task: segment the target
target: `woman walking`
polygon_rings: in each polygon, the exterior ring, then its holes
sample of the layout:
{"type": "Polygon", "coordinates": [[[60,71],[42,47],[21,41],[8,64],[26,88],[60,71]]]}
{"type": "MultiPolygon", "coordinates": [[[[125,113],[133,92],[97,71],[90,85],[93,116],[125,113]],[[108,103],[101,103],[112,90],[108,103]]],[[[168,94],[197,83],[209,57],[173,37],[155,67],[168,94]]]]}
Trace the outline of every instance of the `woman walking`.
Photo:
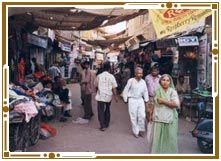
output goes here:
{"type": "Polygon", "coordinates": [[[179,100],[178,95],[174,87],[172,79],[168,74],[164,74],[159,80],[160,86],[157,90],[154,97],[154,104],[155,106],[153,111],[152,120],[154,124],[153,127],[153,139],[151,153],[164,154],[174,154],[178,153],[177,135],[178,123],[178,116],[176,108],[179,107],[179,100]]]}

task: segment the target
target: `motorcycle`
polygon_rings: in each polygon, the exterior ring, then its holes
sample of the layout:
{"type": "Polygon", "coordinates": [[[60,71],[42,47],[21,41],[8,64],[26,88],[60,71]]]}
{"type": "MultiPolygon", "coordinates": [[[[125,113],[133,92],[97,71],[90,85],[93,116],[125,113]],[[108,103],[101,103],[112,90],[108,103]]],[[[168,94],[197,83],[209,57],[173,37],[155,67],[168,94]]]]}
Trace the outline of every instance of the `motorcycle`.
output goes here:
{"type": "Polygon", "coordinates": [[[50,120],[57,116],[58,114],[58,110],[56,110],[63,107],[63,106],[60,101],[60,99],[58,95],[53,93],[50,89],[46,88],[44,88],[41,92],[37,93],[38,97],[37,101],[38,103],[39,108],[42,121],[43,120],[50,120]]]}
{"type": "Polygon", "coordinates": [[[199,117],[197,123],[195,127],[191,132],[193,137],[196,137],[197,139],[197,143],[199,148],[201,152],[206,153],[213,153],[213,117],[212,110],[208,109],[206,109],[204,102],[199,102],[198,105],[199,117]]]}
{"type": "Polygon", "coordinates": [[[19,113],[15,111],[13,111],[13,106],[26,100],[19,100],[15,102],[14,102],[10,105],[9,120],[9,150],[12,151],[20,151],[24,152],[27,151],[28,146],[33,145],[34,145],[38,142],[40,135],[40,116],[39,114],[34,117],[33,116],[29,122],[26,122],[25,119],[25,114],[23,113],[19,113]]]}

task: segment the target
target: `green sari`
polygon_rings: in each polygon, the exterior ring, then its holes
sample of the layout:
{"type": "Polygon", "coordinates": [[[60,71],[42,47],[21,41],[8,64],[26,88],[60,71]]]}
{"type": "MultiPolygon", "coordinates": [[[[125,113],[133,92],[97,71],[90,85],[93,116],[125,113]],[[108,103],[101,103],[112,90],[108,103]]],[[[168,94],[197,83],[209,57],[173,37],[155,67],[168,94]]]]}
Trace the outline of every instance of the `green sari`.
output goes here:
{"type": "MultiPolygon", "coordinates": [[[[151,151],[151,153],[158,154],[174,154],[178,153],[177,133],[178,125],[178,115],[176,109],[177,108],[173,108],[173,119],[172,123],[168,123],[154,122],[153,128],[153,141],[151,151]]],[[[173,84],[172,79],[169,75],[167,75],[170,79],[170,86],[167,91],[166,93],[161,86],[157,89],[156,93],[154,98],[155,108],[161,108],[159,107],[163,105],[158,105],[157,98],[160,98],[159,97],[164,99],[167,100],[173,101],[177,103],[178,106],[179,104],[179,100],[178,95],[174,88],[173,84]]],[[[162,78],[164,76],[163,74],[162,78]]]]}

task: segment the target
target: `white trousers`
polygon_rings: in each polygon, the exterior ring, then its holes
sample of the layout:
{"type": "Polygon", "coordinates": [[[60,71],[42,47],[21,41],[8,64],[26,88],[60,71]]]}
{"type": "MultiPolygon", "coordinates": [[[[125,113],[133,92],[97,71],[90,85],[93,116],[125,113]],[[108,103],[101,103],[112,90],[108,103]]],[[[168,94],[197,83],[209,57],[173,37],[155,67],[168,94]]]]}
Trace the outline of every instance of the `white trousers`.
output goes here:
{"type": "Polygon", "coordinates": [[[132,130],[135,135],[138,135],[140,131],[145,131],[145,118],[146,120],[145,105],[143,99],[143,98],[136,99],[132,98],[129,98],[128,105],[129,110],[128,108],[128,110],[129,114],[132,127],[132,130]]]}

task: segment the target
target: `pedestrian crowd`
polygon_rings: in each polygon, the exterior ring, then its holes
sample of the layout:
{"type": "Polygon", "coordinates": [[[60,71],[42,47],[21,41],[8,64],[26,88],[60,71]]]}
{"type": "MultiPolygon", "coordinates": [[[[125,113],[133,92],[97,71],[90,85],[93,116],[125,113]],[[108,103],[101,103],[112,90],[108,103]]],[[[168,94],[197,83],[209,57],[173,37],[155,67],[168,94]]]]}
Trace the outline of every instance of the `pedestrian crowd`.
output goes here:
{"type": "MultiPolygon", "coordinates": [[[[149,153],[161,154],[165,153],[173,154],[178,153],[177,137],[178,121],[178,113],[177,111],[180,107],[180,102],[181,98],[179,98],[177,91],[180,93],[189,90],[189,86],[184,86],[183,77],[179,77],[179,82],[176,87],[174,87],[173,80],[169,74],[160,75],[159,65],[154,63],[151,67],[150,74],[144,75],[143,68],[138,65],[132,73],[128,65],[129,64],[126,64],[123,70],[122,88],[121,95],[123,100],[128,106],[128,111],[131,124],[131,131],[135,138],[144,137],[147,132],[148,146],[149,153]]],[[[103,63],[102,66],[97,73],[90,69],[90,61],[86,61],[82,63],[82,69],[80,75],[81,98],[84,109],[84,116],[81,118],[90,121],[94,114],[92,106],[92,94],[96,92],[95,99],[97,102],[97,106],[99,125],[99,129],[104,132],[110,126],[111,112],[111,104],[113,97],[117,103],[119,99],[117,90],[118,86],[117,80],[112,71],[113,71],[111,64],[108,62],[103,63]]],[[[48,75],[53,79],[43,84],[47,87],[50,87],[59,97],[62,103],[66,105],[63,111],[65,117],[61,117],[60,121],[66,121],[66,117],[71,117],[71,92],[65,86],[65,82],[61,76],[61,72],[56,61],[48,70],[48,75]]],[[[36,61],[33,62],[37,65],[36,61]]]]}

